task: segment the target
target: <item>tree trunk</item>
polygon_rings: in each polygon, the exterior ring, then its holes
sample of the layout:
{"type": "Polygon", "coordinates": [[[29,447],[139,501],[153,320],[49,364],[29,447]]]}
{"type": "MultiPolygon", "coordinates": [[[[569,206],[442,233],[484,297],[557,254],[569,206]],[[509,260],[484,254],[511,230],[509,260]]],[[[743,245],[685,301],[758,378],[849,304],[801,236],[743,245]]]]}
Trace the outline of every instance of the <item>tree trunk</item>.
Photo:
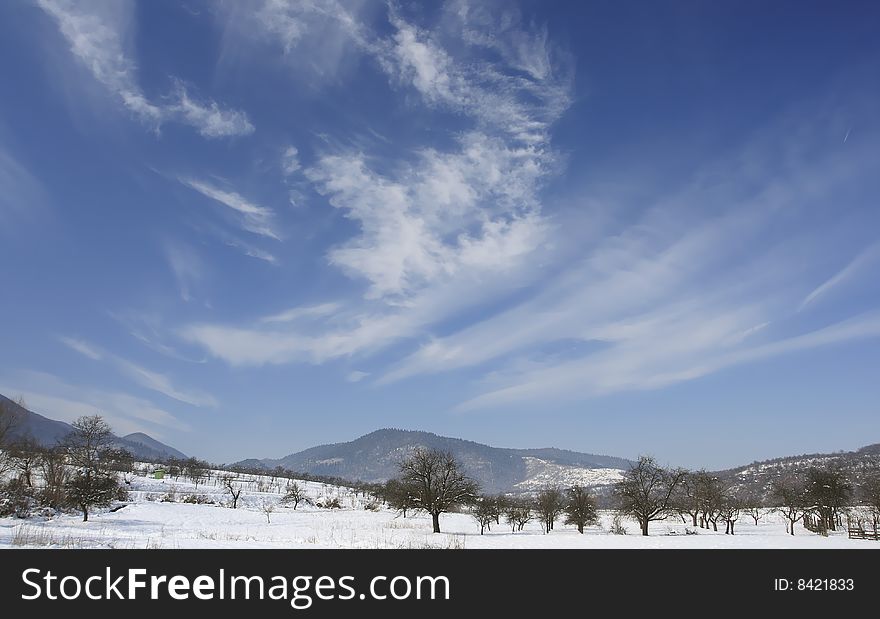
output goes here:
{"type": "Polygon", "coordinates": [[[790,523],[790,535],[794,536],[794,529],[795,521],[792,520],[790,523]]]}
{"type": "Polygon", "coordinates": [[[640,521],[642,534],[644,536],[648,536],[648,528],[649,522],[646,518],[645,520],[640,521]]]}
{"type": "Polygon", "coordinates": [[[88,507],[85,505],[82,506],[83,514],[83,522],[87,522],[88,520],[88,507]]]}
{"type": "Polygon", "coordinates": [[[693,515],[692,513],[693,526],[696,527],[698,526],[697,515],[695,512],[693,515]]]}
{"type": "Polygon", "coordinates": [[[439,513],[432,513],[433,532],[435,533],[439,533],[441,532],[439,522],[439,513]]]}
{"type": "Polygon", "coordinates": [[[714,520],[715,521],[712,521],[713,529],[716,533],[718,531],[717,524],[717,520],[714,520]]]}
{"type": "Polygon", "coordinates": [[[730,523],[730,534],[733,535],[734,535],[734,527],[735,523],[736,522],[732,521],[730,523]]]}
{"type": "Polygon", "coordinates": [[[581,534],[585,533],[584,532],[584,527],[582,523],[578,523],[578,532],[581,534]]]}

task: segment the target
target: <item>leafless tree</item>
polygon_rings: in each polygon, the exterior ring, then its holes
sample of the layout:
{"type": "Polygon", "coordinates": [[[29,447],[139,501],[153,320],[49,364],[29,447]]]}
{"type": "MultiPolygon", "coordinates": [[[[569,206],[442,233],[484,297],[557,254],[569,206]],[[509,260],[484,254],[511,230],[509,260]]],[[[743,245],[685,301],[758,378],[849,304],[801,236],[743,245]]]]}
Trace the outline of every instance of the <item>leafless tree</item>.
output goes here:
{"type": "Polygon", "coordinates": [[[412,500],[414,507],[431,514],[434,533],[440,533],[439,515],[459,505],[473,503],[478,493],[478,484],[463,473],[458,464],[451,453],[433,449],[418,448],[400,463],[400,480],[412,500]]]}
{"type": "Polygon", "coordinates": [[[774,481],[772,485],[772,495],[777,503],[775,510],[782,514],[786,521],[786,531],[794,536],[794,525],[805,516],[809,509],[804,484],[800,479],[793,476],[774,481]]]}
{"type": "Polygon", "coordinates": [[[652,457],[642,456],[625,474],[624,479],[616,483],[613,489],[613,493],[622,512],[633,517],[639,522],[643,536],[648,536],[649,522],[665,519],[672,508],[672,497],[685,475],[683,469],[668,470],[658,465],[652,457]]]}
{"type": "Polygon", "coordinates": [[[184,474],[191,479],[197,489],[199,484],[207,478],[210,471],[210,466],[205,462],[196,458],[192,457],[184,461],[184,474]]]}
{"type": "Polygon", "coordinates": [[[861,503],[867,506],[871,511],[875,522],[880,521],[880,466],[875,466],[864,478],[859,487],[858,495],[861,503]]]}
{"type": "Polygon", "coordinates": [[[44,486],[42,490],[42,502],[50,507],[57,509],[65,505],[67,501],[67,497],[65,487],[70,479],[70,472],[66,462],[64,450],[60,448],[43,449],[40,461],[40,468],[44,486]]]}
{"type": "Polygon", "coordinates": [[[520,499],[508,499],[504,511],[505,521],[510,524],[513,532],[522,531],[524,527],[532,518],[532,512],[529,503],[520,499]]]}
{"type": "Polygon", "coordinates": [[[297,506],[305,497],[304,489],[300,484],[295,481],[290,481],[287,485],[285,494],[281,501],[284,503],[293,505],[293,509],[296,510],[297,506]]]}
{"type": "Polygon", "coordinates": [[[410,493],[409,488],[398,479],[391,479],[383,486],[382,493],[383,500],[393,509],[401,513],[405,519],[407,516],[407,511],[416,508],[413,498],[410,493]]]}
{"type": "Polygon", "coordinates": [[[563,513],[566,504],[564,495],[561,489],[555,485],[541,490],[536,497],[535,504],[535,512],[542,520],[542,527],[545,533],[549,533],[553,528],[557,517],[563,513]]]}
{"type": "Polygon", "coordinates": [[[806,502],[812,509],[818,517],[818,523],[821,530],[826,531],[834,531],[840,517],[840,512],[845,509],[852,494],[853,488],[840,468],[834,467],[821,468],[811,467],[807,472],[804,489],[806,502]]]}
{"type": "Polygon", "coordinates": [[[0,449],[5,448],[11,441],[14,430],[18,423],[18,419],[13,411],[12,406],[5,401],[0,402],[0,449]]]}
{"type": "Polygon", "coordinates": [[[109,469],[107,456],[113,436],[110,427],[100,415],[80,417],[72,423],[73,431],[65,438],[64,445],[68,460],[76,472],[67,483],[67,492],[73,502],[78,505],[83,514],[83,522],[88,521],[89,509],[94,506],[108,505],[118,487],[116,477],[109,469]]]}
{"type": "Polygon", "coordinates": [[[496,510],[494,504],[494,497],[479,497],[476,501],[472,508],[471,514],[480,526],[480,534],[483,535],[486,529],[491,530],[491,524],[495,517],[496,510]]]}
{"type": "Polygon", "coordinates": [[[583,534],[585,526],[598,523],[598,515],[595,498],[590,490],[579,485],[576,485],[568,490],[568,495],[564,510],[566,515],[565,524],[572,524],[576,525],[579,533],[583,534]]]}
{"type": "Polygon", "coordinates": [[[32,437],[26,437],[18,440],[10,445],[8,450],[13,462],[13,466],[17,471],[22,480],[28,488],[33,488],[33,472],[38,468],[42,451],[40,446],[32,437]]]}
{"type": "Polygon", "coordinates": [[[260,510],[267,518],[267,524],[271,524],[270,519],[271,514],[275,511],[276,506],[274,502],[269,499],[264,499],[260,504],[260,510]]]}
{"type": "Polygon", "coordinates": [[[720,517],[725,523],[725,534],[734,535],[734,527],[736,522],[740,516],[742,510],[743,502],[738,492],[731,488],[727,488],[723,494],[723,497],[718,510],[720,517]]]}
{"type": "Polygon", "coordinates": [[[18,423],[18,420],[10,405],[6,401],[0,402],[0,478],[12,467],[12,459],[8,451],[9,445],[12,441],[13,432],[18,423]]]}
{"type": "Polygon", "coordinates": [[[231,508],[236,509],[238,501],[242,493],[243,488],[235,483],[236,477],[232,475],[225,475],[221,478],[221,482],[225,491],[231,496],[232,502],[231,508]]]}
{"type": "Polygon", "coordinates": [[[701,495],[702,485],[700,482],[701,477],[707,473],[703,470],[699,471],[688,471],[683,477],[681,482],[673,496],[672,503],[681,516],[684,523],[684,515],[689,516],[694,527],[698,527],[698,519],[700,515],[702,507],[702,499],[701,495]]]}

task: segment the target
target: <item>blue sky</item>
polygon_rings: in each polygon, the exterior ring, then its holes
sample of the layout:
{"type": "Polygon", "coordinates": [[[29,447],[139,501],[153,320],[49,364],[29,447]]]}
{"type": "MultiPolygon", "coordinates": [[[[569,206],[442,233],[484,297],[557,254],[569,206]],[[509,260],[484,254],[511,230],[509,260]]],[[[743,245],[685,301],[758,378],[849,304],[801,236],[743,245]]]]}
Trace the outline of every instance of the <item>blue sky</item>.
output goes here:
{"type": "Polygon", "coordinates": [[[723,467],[786,454],[854,448],[880,440],[877,369],[880,365],[880,176],[876,157],[880,146],[880,13],[869,3],[673,3],[344,2],[75,2],[40,0],[0,3],[0,337],[0,393],[23,396],[32,409],[60,420],[100,411],[120,433],[142,430],[189,453],[223,463],[247,457],[277,457],[318,443],[344,441],[381,427],[421,429],[501,446],[551,446],[624,456],[648,453],[675,465],[723,467]]]}

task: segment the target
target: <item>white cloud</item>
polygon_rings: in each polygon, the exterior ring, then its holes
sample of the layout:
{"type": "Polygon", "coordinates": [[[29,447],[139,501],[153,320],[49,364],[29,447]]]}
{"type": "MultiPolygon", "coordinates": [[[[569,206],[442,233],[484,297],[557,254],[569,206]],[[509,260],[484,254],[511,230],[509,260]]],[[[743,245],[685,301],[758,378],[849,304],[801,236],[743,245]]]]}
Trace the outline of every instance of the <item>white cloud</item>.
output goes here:
{"type": "Polygon", "coordinates": [[[338,303],[331,302],[317,305],[296,307],[286,310],[282,312],[264,317],[259,320],[263,323],[282,323],[291,322],[303,318],[309,318],[329,316],[337,312],[341,308],[338,303]]]}
{"type": "Polygon", "coordinates": [[[30,222],[42,211],[46,200],[44,189],[38,179],[9,152],[0,143],[0,185],[3,189],[0,193],[0,236],[12,233],[18,229],[17,224],[30,222]]]}
{"type": "Polygon", "coordinates": [[[667,330],[653,341],[617,348],[582,359],[513,375],[506,377],[505,385],[485,392],[458,405],[455,410],[464,411],[532,403],[550,398],[579,399],[621,391],[655,389],[698,378],[725,368],[799,351],[880,336],[880,314],[873,313],[837,323],[821,329],[775,342],[734,350],[725,349],[723,340],[733,334],[726,329],[710,334],[697,330],[698,335],[709,335],[696,346],[691,345],[694,333],[692,328],[681,328],[671,332],[667,330]],[[661,345],[673,346],[672,350],[658,355],[661,345]]]}
{"type": "Polygon", "coordinates": [[[175,400],[197,407],[218,407],[218,401],[211,395],[200,391],[188,390],[181,390],[173,385],[170,378],[163,374],[149,370],[141,366],[126,360],[116,357],[115,362],[121,371],[138,384],[145,388],[155,391],[175,400]]]}
{"type": "Polygon", "coordinates": [[[298,150],[295,146],[290,146],[282,153],[281,162],[281,168],[284,176],[290,176],[300,169],[300,163],[298,157],[298,150]]]}
{"type": "Polygon", "coordinates": [[[349,373],[346,377],[347,382],[356,383],[361,381],[370,375],[370,372],[358,371],[356,370],[349,373]]]}
{"type": "Polygon", "coordinates": [[[104,357],[101,352],[86,342],[78,339],[63,336],[58,339],[64,344],[73,350],[93,360],[100,360],[104,357]]]}
{"type": "Polygon", "coordinates": [[[111,363],[123,374],[142,387],[155,391],[175,400],[197,407],[218,407],[217,399],[209,394],[200,391],[179,389],[173,385],[171,379],[166,375],[152,371],[119,356],[107,352],[87,342],[67,337],[60,337],[60,341],[72,349],[93,360],[105,360],[111,363]]]}
{"type": "Polygon", "coordinates": [[[250,232],[280,241],[280,237],[275,228],[273,210],[256,204],[237,193],[219,188],[206,182],[188,178],[179,178],[180,182],[205,196],[231,209],[239,214],[241,227],[250,232]]]}
{"type": "Polygon", "coordinates": [[[394,178],[383,177],[372,171],[363,156],[342,154],[323,156],[304,173],[328,199],[331,204],[359,223],[362,234],[331,250],[329,261],[349,273],[370,281],[369,298],[405,298],[426,286],[454,277],[464,269],[494,269],[509,266],[514,257],[531,252],[544,240],[547,224],[540,215],[536,191],[547,164],[547,153],[531,148],[511,148],[502,140],[477,133],[461,136],[459,151],[443,153],[429,148],[420,153],[415,164],[405,168],[394,178]]]}
{"type": "Polygon", "coordinates": [[[203,276],[203,267],[202,262],[197,253],[189,247],[183,245],[168,243],[165,247],[165,254],[178,286],[181,298],[185,302],[192,301],[193,288],[199,283],[203,276]]]}
{"type": "Polygon", "coordinates": [[[107,90],[119,98],[125,107],[147,124],[157,130],[164,122],[175,121],[194,127],[202,136],[211,138],[252,134],[254,127],[244,112],[223,109],[215,101],[200,102],[193,99],[178,81],[170,97],[158,103],[149,100],[138,84],[136,63],[128,53],[134,25],[134,3],[122,0],[84,3],[62,0],[37,0],[38,5],[57,22],[60,31],[69,44],[71,52],[107,90]]]}
{"type": "Polygon", "coordinates": [[[834,288],[845,283],[857,274],[861,269],[880,256],[880,244],[874,244],[861,252],[848,264],[834,275],[813,290],[803,299],[798,308],[798,312],[802,311],[834,288]]]}
{"type": "Polygon", "coordinates": [[[81,416],[100,414],[109,422],[115,434],[122,435],[139,431],[146,432],[155,437],[162,438],[161,429],[169,429],[187,431],[191,428],[170,412],[159,407],[150,401],[121,392],[71,385],[50,374],[39,372],[22,372],[8,378],[0,386],[2,392],[23,395],[29,409],[52,419],[71,422],[81,416]]]}

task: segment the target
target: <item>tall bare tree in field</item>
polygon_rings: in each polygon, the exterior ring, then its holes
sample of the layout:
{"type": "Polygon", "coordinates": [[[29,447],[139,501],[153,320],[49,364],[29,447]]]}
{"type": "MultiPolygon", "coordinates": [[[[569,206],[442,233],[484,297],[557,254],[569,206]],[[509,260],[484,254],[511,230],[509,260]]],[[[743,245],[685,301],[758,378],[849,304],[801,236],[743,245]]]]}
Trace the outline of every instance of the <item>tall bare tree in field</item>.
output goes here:
{"type": "Polygon", "coordinates": [[[66,485],[68,494],[73,502],[78,505],[83,514],[83,522],[88,521],[89,509],[94,506],[108,505],[118,487],[115,475],[109,468],[110,462],[109,455],[111,442],[113,437],[110,427],[100,415],[80,417],[72,423],[73,430],[65,439],[64,444],[69,463],[75,468],[74,473],[66,485]]]}
{"type": "Polygon", "coordinates": [[[624,479],[615,484],[613,491],[621,512],[633,517],[639,522],[643,536],[648,536],[649,522],[665,519],[673,508],[672,498],[685,476],[685,471],[679,469],[669,470],[659,466],[653,458],[641,455],[639,459],[624,475],[624,479]]]}
{"type": "Polygon", "coordinates": [[[455,459],[451,453],[433,449],[418,448],[400,463],[400,481],[411,501],[413,507],[431,514],[434,533],[440,533],[439,515],[457,506],[474,503],[479,491],[478,484],[463,473],[455,459]]]}

